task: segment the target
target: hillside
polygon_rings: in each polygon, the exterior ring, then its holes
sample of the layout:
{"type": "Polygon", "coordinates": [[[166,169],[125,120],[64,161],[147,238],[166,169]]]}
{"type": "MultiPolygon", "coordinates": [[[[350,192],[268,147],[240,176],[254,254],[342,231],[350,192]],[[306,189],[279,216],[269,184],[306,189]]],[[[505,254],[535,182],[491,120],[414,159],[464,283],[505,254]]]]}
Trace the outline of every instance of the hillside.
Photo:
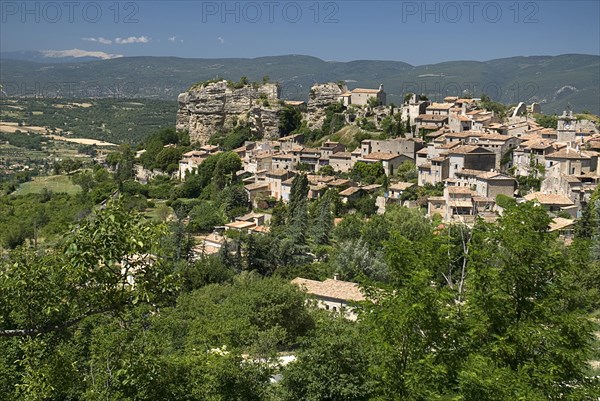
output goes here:
{"type": "Polygon", "coordinates": [[[265,75],[282,84],[282,97],[289,99],[306,99],[312,83],[345,80],[350,87],[375,87],[383,83],[388,94],[388,102],[400,103],[404,94],[410,91],[424,93],[435,100],[441,100],[444,96],[470,93],[476,96],[486,92],[493,99],[506,103],[529,102],[536,101],[542,103],[544,113],[559,113],[569,105],[576,111],[589,111],[600,115],[600,56],[572,54],[556,56],[513,57],[482,62],[472,61],[454,61],[428,65],[414,66],[403,62],[362,60],[347,62],[325,61],[314,57],[297,55],[262,57],[251,59],[192,59],[169,57],[126,57],[109,60],[68,63],[42,63],[4,58],[0,59],[0,78],[4,94],[11,96],[75,97],[150,98],[175,100],[177,95],[195,82],[220,77],[236,81],[242,76],[259,82],[265,75]]]}

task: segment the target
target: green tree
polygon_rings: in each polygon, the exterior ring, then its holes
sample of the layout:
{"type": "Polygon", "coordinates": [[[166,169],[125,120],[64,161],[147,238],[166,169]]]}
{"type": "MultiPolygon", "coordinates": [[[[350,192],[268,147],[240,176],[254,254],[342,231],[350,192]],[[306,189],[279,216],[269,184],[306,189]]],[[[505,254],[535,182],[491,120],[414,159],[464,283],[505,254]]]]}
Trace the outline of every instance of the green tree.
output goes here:
{"type": "Polygon", "coordinates": [[[285,136],[300,128],[302,120],[302,116],[300,111],[298,108],[291,106],[286,106],[280,111],[279,124],[279,132],[280,136],[285,136]]]}
{"type": "Polygon", "coordinates": [[[386,174],[385,173],[383,168],[382,163],[368,163],[359,161],[355,163],[350,172],[349,177],[353,180],[364,183],[371,184],[375,182],[379,178],[386,174]]]}
{"type": "Polygon", "coordinates": [[[584,312],[579,308],[578,295],[570,282],[572,266],[547,228],[551,221],[545,210],[530,203],[526,203],[506,210],[497,226],[482,226],[474,231],[474,249],[470,262],[467,300],[470,306],[469,322],[474,334],[471,340],[475,349],[473,354],[493,358],[499,374],[507,370],[533,393],[540,394],[545,399],[553,399],[573,392],[573,383],[581,383],[584,376],[584,368],[590,344],[591,325],[584,312]]]}
{"type": "Polygon", "coordinates": [[[282,385],[284,392],[284,400],[300,400],[323,401],[339,400],[354,401],[365,401],[370,399],[373,392],[372,385],[368,375],[369,363],[369,357],[368,348],[356,325],[343,319],[328,319],[322,318],[314,334],[306,338],[297,354],[297,360],[284,369],[282,385]]]}

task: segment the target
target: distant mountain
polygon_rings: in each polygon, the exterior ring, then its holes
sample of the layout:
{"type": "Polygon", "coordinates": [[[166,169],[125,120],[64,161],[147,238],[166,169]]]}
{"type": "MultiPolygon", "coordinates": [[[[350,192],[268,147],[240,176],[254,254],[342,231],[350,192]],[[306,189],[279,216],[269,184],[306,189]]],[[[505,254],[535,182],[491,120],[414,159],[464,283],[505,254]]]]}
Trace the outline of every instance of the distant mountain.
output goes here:
{"type": "Polygon", "coordinates": [[[282,84],[282,96],[288,99],[306,99],[311,85],[316,82],[346,81],[351,89],[358,86],[375,88],[383,83],[388,96],[388,103],[401,103],[404,94],[408,92],[424,93],[434,100],[440,100],[449,95],[471,94],[476,97],[486,92],[492,99],[506,103],[541,102],[544,113],[560,113],[568,106],[577,111],[587,110],[600,115],[600,56],[575,54],[553,56],[513,57],[482,62],[472,61],[454,61],[428,65],[416,66],[401,62],[364,60],[347,62],[324,61],[314,57],[298,55],[277,56],[248,59],[235,58],[221,59],[193,59],[169,57],[122,57],[104,60],[56,63],[42,62],[38,59],[18,60],[5,53],[0,61],[0,80],[5,94],[10,96],[79,97],[118,97],[172,99],[196,82],[220,77],[236,81],[242,76],[258,82],[266,75],[282,84]]]}
{"type": "Polygon", "coordinates": [[[9,59],[14,60],[29,61],[41,63],[65,63],[82,62],[103,60],[122,57],[122,55],[113,54],[97,51],[89,51],[78,49],[71,49],[58,51],[54,50],[40,51],[25,51],[3,52],[0,53],[0,60],[9,59]]]}

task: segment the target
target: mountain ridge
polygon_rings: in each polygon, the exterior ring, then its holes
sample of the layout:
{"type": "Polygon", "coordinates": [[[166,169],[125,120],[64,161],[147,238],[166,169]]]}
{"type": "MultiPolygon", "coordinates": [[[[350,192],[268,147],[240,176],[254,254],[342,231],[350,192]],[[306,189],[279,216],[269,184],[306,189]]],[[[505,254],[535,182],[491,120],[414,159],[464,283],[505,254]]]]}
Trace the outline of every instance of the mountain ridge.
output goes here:
{"type": "Polygon", "coordinates": [[[290,99],[306,99],[312,83],[345,80],[352,87],[377,87],[383,82],[390,102],[401,103],[404,93],[411,91],[423,93],[438,101],[449,95],[480,95],[484,92],[494,99],[505,103],[540,102],[545,113],[559,113],[568,106],[578,111],[587,110],[600,115],[600,56],[585,54],[567,54],[555,56],[516,56],[485,61],[461,60],[415,66],[401,61],[381,60],[327,61],[308,55],[265,56],[253,58],[193,58],[144,56],[122,57],[105,60],[58,62],[44,62],[8,59],[3,52],[0,56],[0,81],[6,94],[10,96],[36,96],[49,97],[53,96],[154,98],[175,100],[178,94],[197,82],[219,77],[236,81],[242,76],[259,82],[265,75],[282,84],[282,97],[290,99]],[[70,94],[60,87],[69,84],[70,94]],[[56,90],[44,94],[44,89],[49,87],[56,90]]]}

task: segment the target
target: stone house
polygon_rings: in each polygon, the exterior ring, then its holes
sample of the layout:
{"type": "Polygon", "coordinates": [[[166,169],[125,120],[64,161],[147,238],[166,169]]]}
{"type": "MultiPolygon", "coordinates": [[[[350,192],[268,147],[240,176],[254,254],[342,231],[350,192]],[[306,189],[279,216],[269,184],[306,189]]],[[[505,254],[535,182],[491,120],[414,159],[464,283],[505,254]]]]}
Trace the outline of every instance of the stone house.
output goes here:
{"type": "Polygon", "coordinates": [[[288,170],[279,169],[277,170],[271,170],[266,173],[266,182],[269,186],[270,196],[278,200],[282,199],[283,190],[282,185],[283,182],[293,177],[294,173],[288,170]]]}
{"type": "Polygon", "coordinates": [[[496,199],[497,195],[501,194],[506,196],[513,197],[516,186],[516,180],[512,177],[493,171],[483,171],[464,169],[455,174],[455,184],[462,186],[468,187],[481,197],[496,199]]]}
{"type": "Polygon", "coordinates": [[[555,164],[559,164],[560,173],[567,175],[579,175],[591,172],[596,172],[598,168],[598,153],[591,151],[584,151],[567,146],[567,147],[545,155],[546,162],[546,166],[550,167],[555,164]]]}
{"type": "Polygon", "coordinates": [[[329,165],[336,171],[342,172],[346,172],[350,171],[353,165],[352,156],[349,152],[337,152],[329,156],[329,165]]]}
{"type": "Polygon", "coordinates": [[[345,150],[345,145],[342,144],[338,142],[330,141],[325,141],[320,148],[321,158],[323,160],[328,160],[331,155],[338,152],[344,152],[345,150]]]}
{"type": "Polygon", "coordinates": [[[294,170],[298,162],[299,158],[290,153],[277,153],[272,155],[271,162],[271,168],[275,170],[290,170],[290,171],[294,170]]]}
{"type": "Polygon", "coordinates": [[[192,150],[183,154],[179,164],[178,177],[180,180],[184,180],[187,173],[193,171],[191,170],[197,169],[200,164],[210,156],[221,152],[218,146],[210,145],[204,145],[198,150],[192,150]]]}
{"type": "MultiPolygon", "coordinates": [[[[496,156],[495,168],[500,169],[503,156],[515,148],[521,141],[519,138],[511,136],[491,133],[482,133],[482,134],[475,136],[469,138],[469,144],[473,144],[493,152],[496,156]]],[[[507,167],[512,167],[512,159],[506,166],[507,167]]]]}
{"type": "Polygon", "coordinates": [[[421,129],[426,130],[437,130],[444,127],[448,122],[449,116],[445,114],[421,114],[415,118],[415,125],[417,132],[421,129]]]}
{"type": "Polygon", "coordinates": [[[426,108],[432,103],[428,100],[419,100],[419,96],[413,93],[408,101],[401,106],[400,110],[402,121],[408,121],[411,126],[415,124],[415,120],[418,116],[422,114],[426,114],[426,108]]]}
{"type": "Polygon", "coordinates": [[[442,103],[433,103],[429,105],[426,109],[426,114],[434,115],[438,115],[449,116],[450,114],[450,109],[451,109],[455,106],[454,103],[446,102],[442,103]]]}
{"type": "Polygon", "coordinates": [[[415,138],[393,138],[395,139],[383,140],[362,140],[360,150],[362,158],[371,153],[390,153],[404,156],[414,161],[416,152],[423,148],[425,145],[421,139],[415,138]]]}
{"type": "Polygon", "coordinates": [[[347,188],[340,192],[339,193],[340,199],[343,204],[347,204],[358,199],[364,192],[360,187],[352,186],[347,188]]]}
{"type": "Polygon", "coordinates": [[[309,166],[309,171],[318,171],[319,167],[319,163],[321,156],[321,150],[316,148],[309,148],[305,147],[298,153],[299,159],[299,163],[309,166]]]}
{"type": "Polygon", "coordinates": [[[339,99],[346,107],[352,104],[360,106],[364,106],[368,104],[370,98],[377,98],[377,105],[380,106],[386,105],[386,94],[384,90],[383,85],[379,85],[379,89],[374,89],[356,88],[349,92],[346,92],[341,95],[339,99]]]}
{"type": "Polygon", "coordinates": [[[242,158],[243,165],[243,169],[251,173],[255,173],[262,170],[270,170],[272,167],[272,160],[273,152],[269,150],[265,150],[263,151],[255,151],[247,152],[243,160],[242,158]]]}
{"type": "Polygon", "coordinates": [[[577,208],[571,200],[567,197],[563,195],[557,194],[547,194],[540,192],[536,192],[524,196],[525,201],[533,201],[543,207],[548,211],[554,213],[562,211],[566,212],[573,217],[577,217],[577,208]]]}
{"type": "Polygon", "coordinates": [[[496,162],[496,155],[490,151],[479,146],[471,145],[465,145],[453,148],[448,151],[449,166],[449,170],[448,174],[451,178],[455,177],[455,173],[463,169],[480,170],[491,170],[495,168],[496,162]]]}
{"type": "Polygon", "coordinates": [[[457,222],[469,224],[474,222],[479,210],[485,211],[493,209],[493,200],[486,198],[478,197],[470,188],[458,186],[445,187],[443,196],[433,197],[428,197],[428,215],[433,216],[436,214],[440,215],[445,222],[457,222]]]}
{"type": "Polygon", "coordinates": [[[255,208],[257,207],[257,201],[261,196],[267,197],[271,195],[269,184],[265,182],[256,182],[249,184],[245,185],[244,187],[247,193],[250,204],[255,208]]]}
{"type": "Polygon", "coordinates": [[[278,149],[282,152],[288,152],[296,148],[302,148],[304,141],[304,136],[301,134],[292,134],[278,139],[278,149]]]}
{"type": "Polygon", "coordinates": [[[320,309],[328,310],[332,312],[339,312],[341,315],[350,320],[356,320],[357,316],[352,307],[350,302],[358,302],[366,300],[359,287],[358,284],[337,279],[337,275],[332,279],[328,279],[322,282],[320,281],[306,279],[298,277],[291,281],[293,284],[297,285],[309,294],[315,297],[317,305],[320,309]]]}
{"type": "Polygon", "coordinates": [[[374,163],[381,162],[385,173],[388,177],[394,175],[398,168],[404,161],[411,160],[407,156],[390,153],[375,152],[374,153],[370,153],[358,160],[367,163],[374,163]]]}
{"type": "Polygon", "coordinates": [[[417,184],[406,182],[398,182],[389,185],[387,193],[385,193],[386,201],[387,205],[391,203],[398,204],[402,203],[401,198],[404,192],[408,189],[415,186],[417,184]]]}
{"type": "Polygon", "coordinates": [[[449,166],[450,160],[444,156],[439,156],[430,159],[427,163],[422,164],[417,167],[418,175],[418,185],[423,186],[426,184],[434,185],[440,182],[442,182],[449,177],[449,166]]]}
{"type": "Polygon", "coordinates": [[[515,174],[525,176],[529,175],[531,168],[531,162],[547,167],[546,159],[546,156],[552,153],[556,150],[554,141],[548,139],[534,138],[520,143],[513,151],[513,166],[515,169],[515,174]]]}

